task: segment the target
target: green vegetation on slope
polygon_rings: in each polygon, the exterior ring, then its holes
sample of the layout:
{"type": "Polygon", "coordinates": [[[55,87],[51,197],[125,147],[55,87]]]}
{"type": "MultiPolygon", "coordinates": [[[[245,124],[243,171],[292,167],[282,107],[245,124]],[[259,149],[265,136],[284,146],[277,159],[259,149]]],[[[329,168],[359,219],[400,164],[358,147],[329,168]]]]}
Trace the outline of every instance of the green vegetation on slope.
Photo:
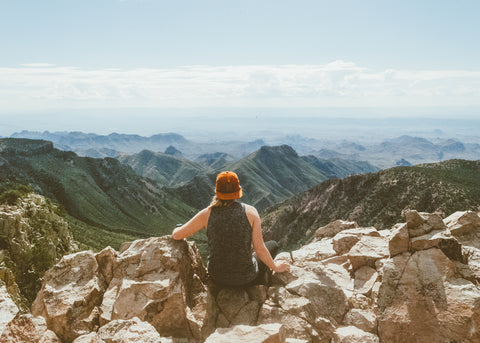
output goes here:
{"type": "Polygon", "coordinates": [[[11,280],[2,280],[12,287],[16,282],[22,296],[13,296],[17,303],[22,309],[26,309],[34,299],[40,287],[40,280],[46,270],[53,266],[62,256],[76,250],[77,246],[73,241],[68,222],[60,215],[61,210],[48,199],[32,193],[18,198],[15,205],[0,205],[0,270],[2,274],[11,280]],[[14,279],[10,276],[9,269],[14,279]]]}
{"type": "MultiPolygon", "coordinates": [[[[75,230],[77,240],[90,246],[93,239],[89,235],[96,229],[124,234],[128,237],[144,237],[148,235],[158,236],[169,233],[176,224],[190,218],[194,211],[171,193],[161,189],[152,181],[139,176],[129,167],[112,158],[98,159],[78,157],[75,153],[56,150],[49,142],[12,139],[0,139],[0,177],[3,182],[15,182],[29,185],[35,191],[52,199],[62,205],[71,216],[86,224],[82,229],[75,230]]],[[[117,241],[123,236],[116,236],[117,241]]],[[[100,243],[94,247],[99,248],[100,243]]]]}
{"type": "Polygon", "coordinates": [[[365,162],[339,160],[321,160],[313,156],[301,157],[288,145],[270,147],[265,145],[255,152],[237,161],[233,161],[232,157],[224,153],[206,154],[198,158],[198,163],[189,161],[182,157],[178,157],[144,150],[138,154],[119,157],[121,161],[130,165],[139,175],[153,179],[163,185],[168,185],[174,193],[180,197],[182,201],[197,209],[201,209],[208,205],[214,193],[216,174],[223,170],[233,170],[239,175],[244,192],[242,201],[254,205],[261,211],[268,207],[303,191],[329,178],[343,177],[351,174],[369,172],[379,170],[365,162]]]}
{"type": "Polygon", "coordinates": [[[362,226],[374,226],[378,229],[389,228],[396,223],[402,221],[402,212],[407,209],[430,212],[441,212],[448,215],[458,210],[477,210],[480,203],[480,161],[451,160],[444,162],[407,167],[397,167],[375,173],[351,176],[344,179],[327,180],[306,192],[268,209],[263,216],[263,225],[267,238],[278,239],[286,248],[305,242],[316,229],[336,219],[355,220],[362,226]]]}
{"type": "MultiPolygon", "coordinates": [[[[244,158],[226,167],[238,174],[244,195],[242,201],[251,204],[261,211],[265,208],[307,189],[328,178],[323,173],[297,155],[291,147],[284,145],[277,147],[264,147],[244,158]]],[[[199,209],[208,205],[214,193],[216,175],[217,171],[195,177],[188,183],[173,190],[186,203],[193,207],[199,209]]]]}
{"type": "Polygon", "coordinates": [[[196,176],[206,172],[206,168],[199,164],[188,160],[184,158],[172,156],[164,153],[156,153],[148,150],[144,150],[137,154],[119,156],[118,159],[122,162],[130,165],[137,174],[151,179],[157,182],[159,185],[172,187],[181,185],[196,176]]]}

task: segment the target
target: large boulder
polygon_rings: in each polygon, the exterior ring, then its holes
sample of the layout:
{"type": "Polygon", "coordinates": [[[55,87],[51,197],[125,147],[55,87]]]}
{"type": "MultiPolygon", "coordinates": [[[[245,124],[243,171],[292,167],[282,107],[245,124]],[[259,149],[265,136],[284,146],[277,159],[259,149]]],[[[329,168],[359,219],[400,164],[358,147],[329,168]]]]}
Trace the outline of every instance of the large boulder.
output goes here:
{"type": "Polygon", "coordinates": [[[316,230],[312,240],[316,241],[320,240],[324,238],[329,238],[333,237],[340,232],[344,230],[355,228],[359,227],[357,223],[353,221],[336,220],[316,230]]]}
{"type": "Polygon", "coordinates": [[[337,254],[341,255],[346,253],[360,240],[362,236],[380,237],[379,232],[375,228],[372,227],[368,228],[360,228],[350,229],[344,230],[334,236],[333,241],[332,239],[333,248],[337,254]]]}
{"type": "Polygon", "coordinates": [[[362,236],[360,240],[348,251],[347,255],[354,270],[366,265],[368,266],[375,267],[375,262],[379,259],[385,258],[389,256],[388,241],[385,237],[367,236],[362,236]]]}
{"type": "Polygon", "coordinates": [[[70,342],[79,336],[98,329],[98,307],[101,303],[107,285],[99,273],[99,268],[94,253],[90,251],[84,251],[75,254],[64,256],[60,262],[45,273],[44,279],[41,290],[32,306],[32,314],[36,316],[43,316],[46,320],[49,329],[53,330],[63,341],[70,342]]]}
{"type": "Polygon", "coordinates": [[[379,326],[378,330],[381,341],[388,342],[443,342],[464,341],[475,342],[480,341],[480,290],[471,282],[457,276],[457,263],[449,259],[440,249],[432,248],[431,249],[398,255],[384,263],[383,270],[383,278],[379,293],[379,326]]]}
{"type": "Polygon", "coordinates": [[[94,331],[114,320],[128,320],[136,317],[151,324],[161,335],[201,340],[214,331],[216,312],[215,301],[211,297],[206,285],[206,271],[196,248],[185,241],[176,241],[166,236],[134,241],[125,245],[121,254],[108,247],[97,254],[88,251],[66,256],[54,267],[45,274],[43,285],[32,307],[32,313],[46,318],[49,329],[53,330],[64,342],[71,342],[76,338],[94,331]]]}
{"type": "Polygon", "coordinates": [[[443,220],[446,226],[447,226],[450,233],[455,236],[460,236],[470,234],[475,234],[480,233],[480,218],[478,214],[472,211],[458,211],[443,220]]]}
{"type": "Polygon", "coordinates": [[[198,340],[204,338],[214,330],[216,309],[214,300],[206,286],[206,272],[196,247],[184,241],[176,241],[168,237],[163,237],[138,240],[126,246],[113,263],[113,276],[103,298],[100,321],[102,325],[110,321],[118,319],[130,319],[136,317],[143,321],[149,322],[164,337],[181,337],[198,340]]]}
{"type": "Polygon", "coordinates": [[[390,256],[392,257],[407,251],[409,250],[409,234],[406,223],[402,223],[397,225],[392,228],[389,239],[388,245],[390,256]]]}

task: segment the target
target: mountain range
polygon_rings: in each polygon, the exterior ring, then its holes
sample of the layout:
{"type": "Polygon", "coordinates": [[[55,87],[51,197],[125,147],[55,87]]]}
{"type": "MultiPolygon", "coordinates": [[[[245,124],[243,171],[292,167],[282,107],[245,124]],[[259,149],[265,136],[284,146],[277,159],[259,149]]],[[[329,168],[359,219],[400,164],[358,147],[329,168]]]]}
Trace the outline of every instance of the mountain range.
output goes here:
{"type": "Polygon", "coordinates": [[[144,150],[149,150],[157,152],[163,152],[173,147],[184,155],[192,160],[205,154],[209,154],[217,152],[219,147],[222,147],[222,151],[231,155],[236,159],[241,158],[258,149],[266,143],[262,140],[246,141],[234,141],[212,142],[201,143],[191,141],[176,133],[166,133],[158,134],[148,137],[138,135],[126,134],[112,133],[108,135],[99,135],[91,133],[75,132],[52,132],[46,131],[42,132],[28,131],[24,130],[10,136],[10,138],[22,138],[52,141],[57,149],[67,151],[72,151],[81,156],[98,158],[109,157],[116,157],[122,154],[131,154],[138,153],[144,150]]]}
{"type": "Polygon", "coordinates": [[[339,158],[357,161],[366,161],[382,169],[400,165],[412,165],[424,163],[438,162],[451,159],[457,159],[478,160],[480,157],[480,144],[474,143],[464,143],[455,139],[442,139],[435,143],[424,138],[406,135],[387,140],[377,144],[363,145],[348,141],[344,141],[334,144],[329,147],[316,150],[312,154],[318,157],[330,159],[331,158],[339,158]]]}
{"type": "MultiPolygon", "coordinates": [[[[217,154],[222,169],[232,170],[238,174],[244,193],[242,201],[254,205],[260,211],[281,201],[310,188],[322,181],[335,177],[341,177],[360,172],[372,172],[378,169],[364,162],[354,162],[339,160],[329,161],[321,160],[310,156],[300,157],[291,146],[284,145],[272,147],[265,146],[245,157],[233,163],[226,162],[224,154],[217,154]]],[[[195,208],[200,209],[208,205],[214,193],[216,174],[222,170],[210,167],[218,164],[211,160],[209,167],[189,181],[170,189],[186,203],[195,208]]],[[[156,164],[157,170],[165,168],[165,164],[156,164]]],[[[138,165],[135,161],[132,166],[138,165]]]]}
{"type": "Polygon", "coordinates": [[[303,193],[289,199],[266,210],[262,217],[262,226],[267,239],[277,239],[284,248],[298,245],[308,240],[316,229],[336,219],[356,221],[360,226],[373,226],[379,229],[389,228],[402,220],[402,213],[408,209],[429,212],[438,212],[448,215],[461,209],[465,209],[477,211],[480,205],[480,161],[450,160],[443,162],[406,167],[397,167],[374,173],[354,175],[341,179],[330,179],[303,193]]]}
{"type": "Polygon", "coordinates": [[[304,137],[300,135],[275,135],[266,133],[262,139],[240,141],[227,139],[198,142],[190,140],[176,133],[168,133],[158,134],[148,137],[137,135],[113,133],[108,135],[99,135],[91,133],[73,132],[45,132],[23,131],[13,134],[11,138],[18,138],[39,139],[52,141],[57,149],[68,151],[75,151],[78,155],[98,158],[107,157],[116,157],[122,154],[135,154],[145,150],[150,150],[156,152],[165,152],[169,148],[173,148],[191,161],[198,161],[207,158],[213,154],[222,153],[234,160],[238,160],[256,151],[266,145],[272,146],[289,145],[301,155],[312,155],[321,159],[333,159],[338,158],[343,160],[366,161],[375,166],[383,169],[401,165],[412,165],[424,163],[438,162],[450,159],[459,159],[476,160],[480,158],[480,146],[478,137],[462,137],[465,141],[461,141],[455,138],[446,138],[440,133],[438,138],[433,136],[428,139],[412,135],[405,135],[394,138],[379,140],[372,136],[360,138],[356,136],[340,140],[328,140],[316,138],[304,137]]]}

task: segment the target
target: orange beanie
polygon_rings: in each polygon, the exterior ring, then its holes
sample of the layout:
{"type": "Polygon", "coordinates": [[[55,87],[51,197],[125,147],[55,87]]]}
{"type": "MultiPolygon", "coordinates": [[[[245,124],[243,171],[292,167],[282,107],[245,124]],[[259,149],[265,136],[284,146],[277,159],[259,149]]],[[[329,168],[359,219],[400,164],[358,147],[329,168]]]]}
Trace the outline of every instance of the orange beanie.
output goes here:
{"type": "Polygon", "coordinates": [[[236,199],[241,198],[243,194],[242,189],[240,186],[238,177],[236,173],[230,171],[226,171],[217,175],[216,184],[216,194],[219,199],[224,200],[232,200],[236,199]]]}

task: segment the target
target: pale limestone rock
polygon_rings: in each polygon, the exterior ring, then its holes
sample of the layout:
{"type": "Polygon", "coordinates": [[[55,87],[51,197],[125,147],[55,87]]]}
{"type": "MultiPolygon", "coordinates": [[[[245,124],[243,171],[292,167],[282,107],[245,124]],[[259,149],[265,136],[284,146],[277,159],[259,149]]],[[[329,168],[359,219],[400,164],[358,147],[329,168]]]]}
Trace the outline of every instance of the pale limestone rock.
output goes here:
{"type": "MultiPolygon", "coordinates": [[[[139,332],[135,327],[149,321],[164,336],[173,336],[177,338],[157,338],[157,342],[200,342],[207,338],[212,340],[226,342],[248,341],[257,342],[256,338],[249,339],[251,331],[238,333],[239,324],[251,324],[246,329],[255,331],[266,324],[282,325],[284,336],[290,342],[405,342],[480,342],[480,290],[474,285],[480,281],[480,250],[471,242],[462,241],[463,246],[450,236],[448,230],[427,229],[428,233],[411,238],[411,251],[400,252],[391,258],[393,233],[380,233],[372,228],[344,229],[335,237],[315,242],[293,252],[294,262],[289,272],[274,274],[272,287],[258,286],[245,289],[220,290],[216,300],[210,299],[205,285],[204,270],[196,250],[185,242],[161,238],[131,242],[125,245],[123,253],[118,254],[108,248],[95,256],[98,266],[95,274],[100,281],[112,279],[103,298],[102,311],[95,305],[87,316],[77,320],[79,327],[96,329],[94,323],[100,317],[100,330],[109,331],[114,336],[116,331],[139,332]],[[360,237],[358,241],[346,255],[337,255],[331,242],[349,235],[360,237]],[[217,327],[235,325],[211,335],[215,319],[217,327]],[[220,306],[218,316],[215,303],[220,306]],[[379,329],[377,338],[377,321],[379,329]]],[[[101,338],[99,334],[85,332],[75,343],[105,343],[118,341],[101,338]]],[[[276,258],[290,260],[289,254],[282,253],[276,258]]],[[[45,301],[39,294],[39,302],[45,301]]]]}
{"type": "MultiPolygon", "coordinates": [[[[293,337],[299,339],[304,339],[309,341],[313,340],[314,341],[323,342],[319,333],[311,324],[301,317],[291,314],[284,310],[279,306],[272,306],[264,304],[260,310],[257,325],[277,323],[281,323],[284,328],[286,337],[293,337]]],[[[321,333],[326,335],[326,329],[321,333]]],[[[329,342],[330,338],[329,339],[325,342],[329,342]]]]}
{"type": "Polygon", "coordinates": [[[16,315],[20,311],[16,305],[11,298],[9,292],[8,294],[6,285],[2,285],[0,280],[0,335],[6,326],[16,315]]]}
{"type": "Polygon", "coordinates": [[[378,332],[381,341],[388,342],[394,341],[403,342],[443,342],[462,341],[475,342],[480,341],[480,291],[473,283],[458,277],[456,262],[452,261],[439,249],[434,248],[416,252],[412,254],[406,253],[396,256],[385,263],[383,274],[383,281],[378,294],[379,315],[378,319],[379,327],[378,332]]]}
{"type": "Polygon", "coordinates": [[[320,240],[327,237],[333,237],[341,231],[358,227],[358,224],[355,222],[350,222],[342,220],[337,220],[335,221],[330,223],[325,226],[318,229],[317,230],[314,235],[314,240],[320,240]]]}
{"type": "Polygon", "coordinates": [[[373,287],[378,278],[378,274],[376,270],[368,266],[364,266],[355,271],[354,288],[356,292],[361,294],[368,295],[370,294],[373,287]]]}
{"type": "Polygon", "coordinates": [[[216,314],[216,305],[204,282],[206,276],[206,272],[197,249],[185,241],[176,241],[167,236],[135,241],[125,246],[123,252],[119,254],[114,265],[113,276],[102,302],[100,324],[102,325],[116,319],[128,319],[136,317],[153,325],[162,336],[169,337],[180,337],[201,340],[214,330],[216,314]]]}
{"type": "Polygon", "coordinates": [[[451,238],[451,236],[449,237],[445,231],[434,230],[424,235],[420,236],[413,237],[410,241],[410,250],[414,251],[425,250],[436,247],[438,247],[440,241],[451,238]]]}
{"type": "Polygon", "coordinates": [[[21,315],[17,315],[13,320],[8,323],[0,337],[0,342],[5,343],[30,343],[34,342],[43,343],[61,343],[61,342],[54,332],[47,329],[47,324],[44,318],[39,316],[35,317],[30,314],[23,314],[21,315]]]}
{"type": "MultiPolygon", "coordinates": [[[[303,266],[309,262],[316,262],[320,260],[326,259],[336,255],[336,253],[333,247],[331,239],[326,239],[314,242],[304,246],[302,248],[292,252],[292,257],[293,255],[295,265],[299,266],[303,266]]],[[[290,257],[285,253],[283,253],[275,259],[283,259],[291,262],[290,257]]]]}
{"type": "Polygon", "coordinates": [[[369,333],[377,334],[377,318],[375,314],[371,311],[359,309],[351,309],[345,316],[343,323],[349,326],[354,326],[366,332],[371,332],[369,333]]]}
{"type": "Polygon", "coordinates": [[[114,320],[101,327],[98,332],[98,336],[106,343],[128,343],[132,342],[141,343],[157,343],[161,342],[161,338],[159,334],[152,325],[146,322],[142,321],[136,317],[126,320],[114,320]]]}
{"type": "Polygon", "coordinates": [[[442,250],[451,260],[463,261],[462,247],[461,246],[455,237],[450,236],[446,231],[442,231],[434,230],[424,235],[415,237],[410,240],[410,250],[414,251],[425,250],[433,248],[438,248],[442,250]]]}
{"type": "Polygon", "coordinates": [[[406,223],[401,224],[397,224],[391,231],[389,238],[389,242],[388,244],[390,256],[392,257],[409,250],[409,235],[406,223]]]}
{"type": "Polygon", "coordinates": [[[337,254],[341,255],[347,253],[361,238],[363,236],[381,237],[380,233],[373,227],[364,228],[358,227],[353,229],[347,229],[342,231],[333,237],[332,241],[333,247],[337,254]]]}
{"type": "Polygon", "coordinates": [[[231,328],[219,328],[211,335],[206,339],[205,343],[230,343],[247,342],[270,343],[285,343],[285,331],[282,325],[273,323],[275,324],[265,324],[257,326],[252,326],[238,325],[231,328]]]}
{"type": "Polygon", "coordinates": [[[461,272],[463,277],[468,280],[475,280],[476,283],[480,282],[480,249],[474,247],[464,246],[462,248],[462,252],[465,258],[467,265],[457,264],[457,269],[461,272]]]}
{"type": "Polygon", "coordinates": [[[333,248],[337,254],[342,255],[346,253],[360,240],[360,236],[359,235],[349,234],[339,233],[333,238],[332,242],[333,248]]]}
{"type": "Polygon", "coordinates": [[[58,337],[54,332],[50,330],[46,330],[38,342],[39,343],[62,343],[60,339],[58,337]]]}
{"type": "Polygon", "coordinates": [[[371,333],[366,332],[354,326],[348,326],[344,327],[341,327],[337,329],[335,333],[337,337],[336,336],[335,343],[358,343],[360,342],[365,343],[376,343],[380,342],[379,337],[371,333]]]}
{"type": "Polygon", "coordinates": [[[36,316],[40,315],[46,318],[49,328],[55,332],[62,341],[71,341],[77,337],[93,330],[95,319],[88,322],[92,312],[101,303],[106,284],[98,275],[98,265],[94,255],[91,251],[83,251],[75,254],[64,256],[60,262],[45,273],[43,284],[32,307],[32,314],[36,316]]]}
{"type": "Polygon", "coordinates": [[[459,211],[454,213],[448,217],[443,220],[445,224],[452,235],[457,236],[468,234],[476,233],[480,233],[480,218],[478,214],[472,211],[459,211]]]}
{"type": "MultiPolygon", "coordinates": [[[[346,256],[335,256],[319,261],[310,260],[306,261],[302,260],[297,260],[294,265],[291,265],[290,272],[279,273],[274,275],[272,279],[273,284],[277,283],[285,285],[300,278],[317,278],[338,288],[344,289],[347,293],[353,291],[353,281],[350,275],[350,262],[346,256]]],[[[293,252],[297,254],[299,250],[293,252]]]]}
{"type": "Polygon", "coordinates": [[[446,227],[440,215],[433,213],[418,212],[414,210],[410,210],[405,213],[407,227],[410,238],[414,237],[421,236],[428,233],[433,230],[444,230],[446,227]]]}
{"type": "Polygon", "coordinates": [[[351,234],[360,236],[364,236],[381,237],[381,232],[379,232],[376,228],[372,226],[373,227],[358,227],[341,231],[339,234],[347,234],[347,235],[351,234]]]}
{"type": "Polygon", "coordinates": [[[96,332],[91,332],[91,333],[77,337],[72,343],[104,343],[106,342],[102,339],[100,337],[96,332]]]}
{"type": "Polygon", "coordinates": [[[348,270],[344,268],[343,264],[348,260],[344,257],[328,262],[322,261],[319,263],[308,262],[303,264],[300,260],[291,267],[290,272],[286,272],[275,275],[273,282],[285,285],[284,289],[288,290],[287,294],[284,293],[280,296],[269,297],[280,306],[282,302],[281,298],[289,298],[288,292],[294,295],[308,299],[316,312],[318,316],[320,316],[337,321],[341,319],[348,309],[348,299],[353,291],[353,282],[348,270]],[[304,268],[295,267],[297,265],[304,265],[304,268]]]}
{"type": "Polygon", "coordinates": [[[354,291],[354,286],[350,271],[351,271],[351,267],[347,256],[342,256],[335,259],[324,260],[319,263],[308,266],[309,270],[310,270],[315,274],[318,279],[322,280],[326,283],[330,284],[334,284],[337,288],[341,289],[347,294],[354,291]]]}
{"type": "Polygon", "coordinates": [[[363,236],[360,241],[355,244],[350,250],[347,254],[354,271],[362,266],[367,265],[374,267],[375,265],[375,261],[378,259],[384,258],[389,256],[388,242],[385,238],[381,237],[363,236]]]}
{"type": "Polygon", "coordinates": [[[348,309],[348,304],[347,297],[343,290],[336,285],[332,280],[320,280],[316,278],[302,278],[285,285],[286,289],[290,292],[306,298],[311,302],[317,313],[324,317],[331,318],[337,321],[341,321],[341,320],[348,309]]]}
{"type": "Polygon", "coordinates": [[[112,281],[114,268],[117,262],[118,254],[114,249],[109,246],[104,249],[100,252],[95,255],[95,257],[99,266],[99,271],[102,276],[107,284],[108,284],[112,281]]]}

